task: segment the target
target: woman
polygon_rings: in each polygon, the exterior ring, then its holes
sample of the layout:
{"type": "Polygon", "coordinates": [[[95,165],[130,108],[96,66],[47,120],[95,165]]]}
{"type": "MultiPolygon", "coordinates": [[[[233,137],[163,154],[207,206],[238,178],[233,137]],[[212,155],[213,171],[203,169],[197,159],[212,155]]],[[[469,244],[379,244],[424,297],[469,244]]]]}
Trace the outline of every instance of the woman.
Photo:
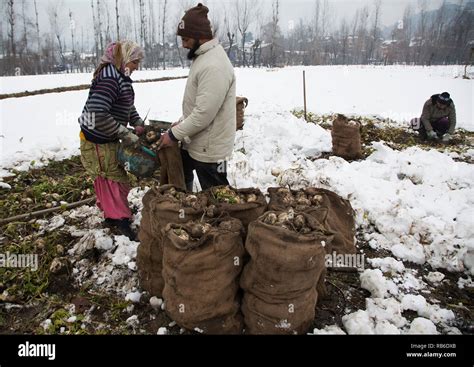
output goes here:
{"type": "Polygon", "coordinates": [[[134,105],[134,92],[130,76],[138,67],[144,56],[144,52],[139,45],[130,41],[124,41],[110,44],[101,60],[101,63],[94,73],[93,79],[88,98],[79,121],[81,128],[80,139],[81,161],[88,174],[93,177],[98,207],[103,211],[106,224],[115,228],[132,240],[136,238],[130,227],[130,220],[132,216],[127,197],[130,190],[126,171],[118,165],[117,156],[120,140],[126,145],[136,145],[139,139],[137,135],[141,135],[144,130],[144,123],[138,114],[134,105]],[[135,128],[135,134],[127,129],[128,123],[135,128]]]}

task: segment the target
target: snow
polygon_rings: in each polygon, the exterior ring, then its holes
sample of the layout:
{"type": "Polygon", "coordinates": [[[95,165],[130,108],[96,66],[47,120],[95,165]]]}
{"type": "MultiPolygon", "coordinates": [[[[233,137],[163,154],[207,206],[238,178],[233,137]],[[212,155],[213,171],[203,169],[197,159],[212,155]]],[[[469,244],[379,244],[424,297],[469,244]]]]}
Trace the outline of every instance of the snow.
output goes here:
{"type": "Polygon", "coordinates": [[[440,308],[438,305],[434,305],[428,304],[423,296],[419,295],[405,295],[402,300],[402,306],[403,310],[411,310],[417,312],[418,315],[423,317],[428,318],[435,323],[441,323],[445,324],[449,322],[455,318],[454,313],[450,310],[440,308]]]}
{"type": "Polygon", "coordinates": [[[63,216],[59,215],[55,215],[52,219],[48,221],[44,220],[38,220],[37,223],[41,225],[40,230],[42,231],[51,232],[63,226],[66,220],[65,220],[63,216]]]}
{"type": "Polygon", "coordinates": [[[370,317],[368,311],[360,310],[355,312],[348,315],[343,316],[342,319],[343,324],[348,334],[374,334],[374,325],[373,321],[370,317]]]}
{"type": "Polygon", "coordinates": [[[396,286],[392,281],[385,278],[382,273],[379,269],[367,269],[360,275],[361,287],[367,290],[371,293],[374,298],[384,298],[388,293],[388,292],[396,294],[398,290],[396,286]]]}
{"type": "Polygon", "coordinates": [[[112,256],[112,260],[113,264],[118,265],[127,265],[133,259],[136,257],[136,253],[139,242],[130,241],[127,236],[115,236],[115,243],[117,246],[117,248],[112,256]]]}
{"type": "Polygon", "coordinates": [[[40,323],[40,327],[41,327],[45,330],[43,331],[48,331],[51,325],[52,325],[52,321],[51,319],[47,319],[45,320],[40,323]]]}
{"type": "Polygon", "coordinates": [[[149,302],[153,309],[158,310],[160,309],[162,304],[163,304],[163,300],[160,298],[156,298],[158,297],[154,296],[150,298],[149,302]]]}
{"type": "Polygon", "coordinates": [[[139,325],[139,320],[137,315],[133,315],[128,318],[127,317],[126,323],[130,326],[135,328],[136,327],[139,325]]]}
{"type": "Polygon", "coordinates": [[[73,323],[77,320],[77,316],[72,316],[70,317],[66,320],[68,323],[73,323]]]}
{"type": "Polygon", "coordinates": [[[436,327],[430,320],[423,318],[415,318],[411,324],[408,334],[438,334],[436,327]]]}
{"type": "Polygon", "coordinates": [[[376,268],[380,268],[383,273],[390,273],[394,275],[398,273],[403,273],[405,269],[403,262],[397,260],[391,257],[387,257],[385,258],[377,258],[367,259],[367,260],[371,265],[371,266],[376,268]]]}
{"type": "Polygon", "coordinates": [[[426,314],[428,306],[426,300],[423,296],[419,295],[405,295],[403,298],[401,303],[402,305],[403,310],[411,310],[416,312],[419,314],[426,314]]]}
{"type": "Polygon", "coordinates": [[[470,287],[470,288],[474,287],[474,283],[471,278],[471,277],[466,278],[468,279],[464,278],[459,278],[458,282],[458,286],[460,289],[464,289],[466,287],[470,287]]]}
{"type": "Polygon", "coordinates": [[[158,330],[157,335],[167,335],[168,333],[168,329],[165,327],[160,327],[158,330]]]}
{"type": "Polygon", "coordinates": [[[9,190],[11,189],[11,186],[8,184],[0,181],[0,189],[4,189],[9,190]]]}
{"type": "Polygon", "coordinates": [[[438,272],[429,272],[429,273],[426,277],[427,280],[432,283],[438,283],[442,281],[445,277],[446,276],[442,273],[438,272]]]}
{"type": "Polygon", "coordinates": [[[346,334],[339,326],[335,325],[330,325],[332,326],[327,326],[322,329],[319,329],[315,328],[312,333],[312,335],[344,335],[346,334]]]}
{"type": "Polygon", "coordinates": [[[126,295],[125,299],[126,301],[130,301],[134,303],[139,303],[142,293],[143,292],[137,291],[133,292],[131,292],[126,295]]]}
{"type": "Polygon", "coordinates": [[[402,315],[402,309],[401,305],[398,301],[393,298],[387,299],[379,299],[366,299],[366,309],[371,318],[377,323],[384,322],[390,323],[397,328],[403,327],[408,322],[402,315]]]}

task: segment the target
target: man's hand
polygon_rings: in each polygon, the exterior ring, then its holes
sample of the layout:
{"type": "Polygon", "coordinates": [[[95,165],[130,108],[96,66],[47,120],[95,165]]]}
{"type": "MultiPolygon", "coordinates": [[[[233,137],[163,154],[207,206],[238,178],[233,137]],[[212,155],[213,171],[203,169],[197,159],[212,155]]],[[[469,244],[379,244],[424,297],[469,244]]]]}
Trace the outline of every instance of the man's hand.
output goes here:
{"type": "Polygon", "coordinates": [[[447,133],[443,136],[442,140],[443,142],[448,143],[451,141],[452,137],[449,133],[447,133]]]}
{"type": "Polygon", "coordinates": [[[159,150],[170,147],[175,146],[177,143],[171,139],[168,132],[165,133],[161,135],[161,142],[159,148],[159,150]]]}
{"type": "Polygon", "coordinates": [[[427,136],[429,140],[433,140],[437,139],[437,135],[435,131],[433,130],[427,132],[427,136]]]}

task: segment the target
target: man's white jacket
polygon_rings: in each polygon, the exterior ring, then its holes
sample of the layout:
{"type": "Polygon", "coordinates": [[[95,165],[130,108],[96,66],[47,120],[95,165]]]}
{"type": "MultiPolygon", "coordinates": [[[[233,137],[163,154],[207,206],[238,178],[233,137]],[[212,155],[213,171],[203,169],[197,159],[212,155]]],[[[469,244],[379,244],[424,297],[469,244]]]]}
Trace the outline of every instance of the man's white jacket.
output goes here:
{"type": "Polygon", "coordinates": [[[236,128],[236,80],[233,67],[226,53],[216,38],[200,46],[196,53],[196,57],[191,66],[183,100],[183,121],[172,129],[173,136],[183,142],[183,148],[187,150],[192,158],[198,161],[208,163],[216,163],[220,161],[229,159],[233,151],[236,128]]]}

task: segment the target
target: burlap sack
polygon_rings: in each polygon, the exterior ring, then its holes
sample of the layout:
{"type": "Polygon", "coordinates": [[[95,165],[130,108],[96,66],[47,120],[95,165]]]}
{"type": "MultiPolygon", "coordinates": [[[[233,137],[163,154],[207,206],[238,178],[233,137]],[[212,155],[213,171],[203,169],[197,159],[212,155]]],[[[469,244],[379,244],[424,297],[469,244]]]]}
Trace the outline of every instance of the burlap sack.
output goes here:
{"type": "Polygon", "coordinates": [[[236,130],[240,130],[243,128],[244,124],[244,120],[245,108],[247,107],[248,103],[248,99],[245,97],[237,97],[236,100],[236,130]]]}
{"type": "Polygon", "coordinates": [[[344,199],[335,193],[328,190],[317,188],[308,188],[304,190],[288,190],[284,188],[268,188],[270,199],[267,209],[277,211],[285,210],[291,207],[296,210],[317,216],[327,229],[334,233],[334,238],[332,242],[326,245],[325,249],[328,254],[335,252],[338,254],[352,254],[356,253],[355,242],[355,213],[349,201],[344,199]],[[295,199],[299,192],[304,193],[306,197],[311,198],[305,204],[305,199],[299,201],[295,199]]]}
{"type": "Polygon", "coordinates": [[[174,145],[174,146],[159,150],[158,155],[160,162],[160,185],[165,185],[169,184],[182,189],[186,189],[184,176],[183,165],[181,155],[181,151],[178,145],[174,145]]]}
{"type": "Polygon", "coordinates": [[[325,252],[323,246],[323,240],[327,245],[332,239],[332,235],[324,230],[323,225],[315,218],[307,214],[303,214],[307,222],[311,224],[312,232],[304,235],[284,228],[264,223],[267,215],[275,212],[268,212],[250,224],[245,247],[251,257],[250,261],[245,267],[241,277],[240,283],[244,293],[242,308],[247,333],[254,334],[302,334],[307,332],[315,317],[315,308],[318,296],[317,291],[317,285],[322,283],[325,272],[325,252]]]}
{"type": "MultiPolygon", "coordinates": [[[[355,222],[355,213],[351,205],[349,200],[344,199],[335,193],[326,189],[316,188],[309,188],[304,191],[310,196],[321,195],[321,203],[320,208],[327,209],[326,225],[329,230],[334,233],[334,239],[325,248],[327,254],[331,254],[335,252],[338,254],[355,254],[357,251],[355,245],[355,237],[356,233],[355,222]]],[[[314,214],[310,209],[307,213],[314,214]]],[[[321,209],[316,208],[316,212],[321,209]]]]}
{"type": "Polygon", "coordinates": [[[255,202],[250,202],[238,204],[225,203],[218,200],[216,196],[216,192],[221,189],[227,186],[219,186],[211,188],[204,192],[208,197],[208,204],[215,206],[215,212],[218,216],[223,213],[228,213],[231,217],[241,220],[245,230],[247,230],[249,224],[265,213],[267,206],[266,198],[259,189],[252,188],[238,189],[228,187],[237,194],[247,196],[253,193],[256,197],[255,202]]]}
{"type": "Polygon", "coordinates": [[[333,153],[338,156],[350,160],[358,159],[362,158],[362,152],[360,128],[360,123],[355,121],[349,121],[346,116],[339,114],[333,124],[331,133],[332,137],[333,153]]]}
{"type": "Polygon", "coordinates": [[[202,193],[194,194],[188,193],[184,190],[173,185],[165,185],[157,188],[156,191],[158,194],[156,198],[150,203],[150,216],[153,235],[160,236],[163,228],[170,223],[186,223],[192,220],[201,219],[208,202],[207,195],[202,193]],[[196,196],[196,202],[194,206],[188,206],[181,201],[174,198],[171,198],[165,195],[166,192],[173,188],[184,196],[196,196]]]}
{"type": "Polygon", "coordinates": [[[157,197],[158,193],[155,188],[151,188],[144,196],[142,200],[143,204],[142,217],[138,234],[140,244],[137,249],[137,255],[136,259],[139,281],[141,288],[153,295],[160,296],[164,285],[161,273],[162,268],[160,260],[158,264],[152,263],[151,250],[162,246],[158,243],[159,239],[159,236],[153,235],[150,218],[150,205],[153,199],[157,197]]]}
{"type": "Polygon", "coordinates": [[[185,223],[191,220],[196,220],[201,218],[203,214],[207,199],[204,195],[197,196],[197,205],[194,207],[187,207],[178,201],[164,195],[165,192],[172,188],[184,195],[187,195],[185,191],[178,188],[172,185],[164,185],[149,191],[143,198],[144,208],[142,214],[142,220],[139,233],[140,244],[137,250],[137,266],[141,287],[154,296],[161,297],[164,284],[162,274],[163,244],[162,230],[168,223],[185,223]]]}
{"type": "Polygon", "coordinates": [[[237,219],[229,218],[215,222],[212,229],[197,240],[180,238],[178,234],[184,229],[187,233],[191,233],[192,223],[182,225],[168,224],[163,232],[164,239],[163,274],[165,282],[163,293],[165,304],[165,309],[169,316],[182,327],[207,334],[241,334],[243,327],[243,321],[239,311],[240,306],[238,296],[239,284],[239,278],[242,268],[242,259],[244,251],[241,235],[242,225],[237,219]]]}

